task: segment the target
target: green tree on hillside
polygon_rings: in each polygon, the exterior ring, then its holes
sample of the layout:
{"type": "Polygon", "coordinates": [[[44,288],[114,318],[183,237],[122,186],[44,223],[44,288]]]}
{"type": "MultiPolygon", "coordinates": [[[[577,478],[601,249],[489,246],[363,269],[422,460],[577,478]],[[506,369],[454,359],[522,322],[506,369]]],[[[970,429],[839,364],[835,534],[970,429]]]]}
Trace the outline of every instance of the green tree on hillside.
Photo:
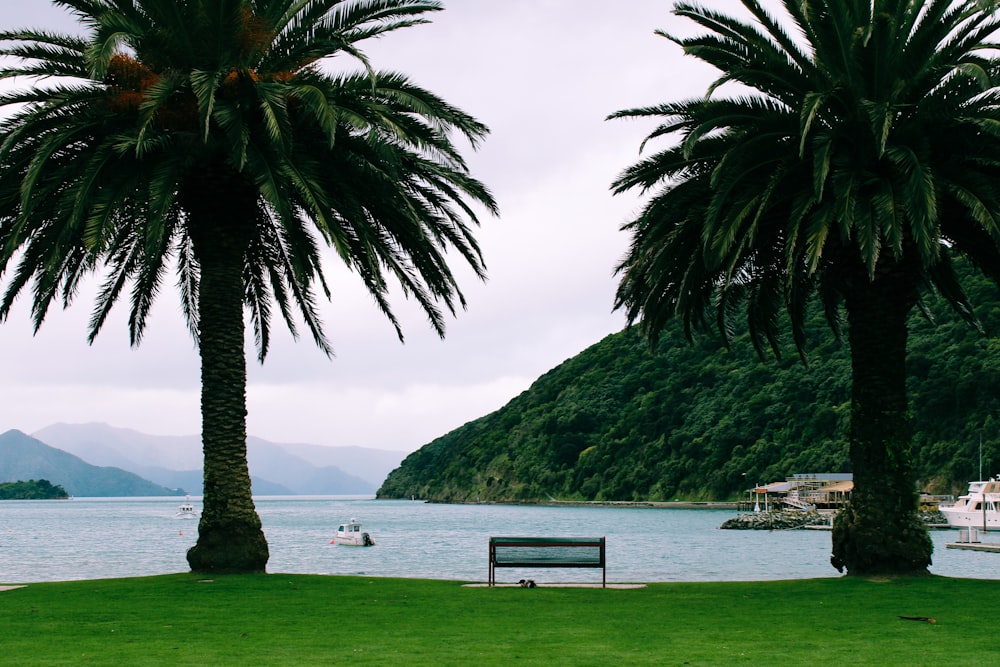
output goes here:
{"type": "Polygon", "coordinates": [[[246,460],[246,363],[244,351],[244,308],[253,323],[260,361],[267,353],[274,305],[294,335],[302,321],[321,350],[331,353],[316,308],[316,292],[331,294],[321,267],[325,245],[357,275],[403,339],[387,297],[393,279],[421,305],[435,331],[443,335],[446,308],[453,314],[465,301],[445,258],[453,250],[482,278],[485,270],[473,232],[478,210],[496,211],[490,192],[470,174],[454,142],[458,134],[475,146],[488,128],[402,75],[375,71],[357,44],[426,20],[423,16],[442,7],[437,1],[401,0],[53,0],[80,19],[82,37],[27,29],[0,33],[0,54],[14,59],[0,77],[42,77],[38,86],[2,94],[0,103],[10,114],[0,126],[0,276],[16,260],[0,305],[1,320],[30,282],[36,330],[54,301],[70,304],[82,279],[94,273],[104,276],[89,328],[92,341],[121,293],[129,291],[131,341],[139,344],[152,302],[168,273],[175,269],[185,314],[201,357],[205,501],[197,543],[187,555],[194,571],[263,572],[269,552],[252,499],[246,460]]]}
{"type": "Polygon", "coordinates": [[[0,500],[19,499],[29,500],[46,499],[65,499],[69,497],[62,485],[53,485],[48,479],[35,479],[0,483],[0,500]]]}
{"type": "Polygon", "coordinates": [[[852,371],[850,454],[856,485],[850,507],[839,515],[834,527],[832,565],[853,574],[925,572],[931,561],[932,542],[916,516],[916,497],[910,470],[910,429],[906,391],[907,317],[927,287],[935,288],[971,320],[971,307],[955,277],[947,246],[965,255],[994,279],[1000,278],[1000,92],[996,87],[1000,70],[988,41],[999,25],[994,2],[939,0],[782,0],[786,20],[773,18],[757,0],[743,0],[752,22],[694,4],[678,3],[674,12],[699,24],[707,34],[686,38],[666,36],[721,73],[705,97],[618,112],[611,117],[655,117],[663,120],[646,141],[676,135],[677,143],[628,167],[614,183],[615,191],[654,191],[642,212],[623,228],[633,236],[630,250],[618,268],[621,278],[616,302],[654,341],[670,318],[681,317],[688,332],[714,316],[725,337],[734,311],[744,305],[755,348],[778,350],[779,316],[787,311],[796,345],[803,350],[806,304],[818,296],[835,331],[845,310],[852,371]],[[729,83],[739,84],[729,96],[714,94],[729,83]]]}

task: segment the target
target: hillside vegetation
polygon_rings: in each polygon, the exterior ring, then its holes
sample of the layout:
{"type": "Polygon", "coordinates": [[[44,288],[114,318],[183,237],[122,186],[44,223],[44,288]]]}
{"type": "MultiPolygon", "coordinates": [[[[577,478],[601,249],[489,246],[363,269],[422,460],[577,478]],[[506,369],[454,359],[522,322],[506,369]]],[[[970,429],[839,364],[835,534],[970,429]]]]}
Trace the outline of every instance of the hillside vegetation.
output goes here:
{"type": "Polygon", "coordinates": [[[68,499],[70,495],[59,485],[54,485],[46,479],[36,480],[31,480],[0,483],[0,500],[68,499]]]}
{"type": "MultiPolygon", "coordinates": [[[[699,334],[691,344],[677,327],[664,335],[655,351],[631,329],[610,336],[540,377],[532,386],[501,409],[438,438],[407,457],[378,491],[378,498],[418,498],[449,502],[565,500],[716,500],[742,497],[754,483],[782,479],[793,473],[850,472],[846,441],[850,403],[850,366],[847,346],[833,337],[819,312],[811,318],[809,364],[803,366],[790,343],[780,359],[759,360],[745,333],[735,335],[728,350],[714,331],[699,334]]],[[[920,313],[911,320],[908,362],[914,437],[913,465],[917,484],[929,492],[954,493],[978,476],[981,438],[984,475],[1000,464],[1000,299],[997,288],[965,265],[964,281],[986,333],[969,326],[932,294],[924,305],[933,322],[920,313]]]]}

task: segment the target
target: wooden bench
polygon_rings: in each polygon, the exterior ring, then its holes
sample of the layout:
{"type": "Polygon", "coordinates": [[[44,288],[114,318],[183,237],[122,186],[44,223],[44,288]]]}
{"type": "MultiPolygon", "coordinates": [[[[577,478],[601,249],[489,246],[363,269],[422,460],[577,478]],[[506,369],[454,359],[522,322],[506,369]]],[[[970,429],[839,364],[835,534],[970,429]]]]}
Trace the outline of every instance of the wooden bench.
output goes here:
{"type": "Polygon", "coordinates": [[[495,586],[495,570],[500,567],[515,568],[602,568],[602,587],[606,587],[606,560],[605,537],[503,537],[491,536],[489,542],[489,586],[495,586]]]}

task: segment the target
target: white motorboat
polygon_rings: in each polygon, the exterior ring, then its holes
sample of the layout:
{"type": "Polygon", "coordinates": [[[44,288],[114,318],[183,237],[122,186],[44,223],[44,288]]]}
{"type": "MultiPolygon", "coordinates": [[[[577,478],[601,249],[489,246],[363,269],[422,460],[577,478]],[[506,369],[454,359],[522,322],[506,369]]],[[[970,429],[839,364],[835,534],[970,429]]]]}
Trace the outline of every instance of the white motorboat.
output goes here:
{"type": "Polygon", "coordinates": [[[349,522],[344,523],[338,526],[335,537],[330,543],[345,546],[374,546],[375,542],[370,533],[362,529],[362,524],[352,517],[349,522]]]}
{"type": "Polygon", "coordinates": [[[198,518],[198,512],[190,502],[189,500],[179,506],[175,514],[175,518],[198,518]]]}
{"type": "Polygon", "coordinates": [[[946,519],[950,526],[978,528],[985,530],[995,530],[1000,529],[1000,475],[998,479],[970,482],[967,494],[961,496],[953,505],[940,505],[939,509],[946,519]]]}

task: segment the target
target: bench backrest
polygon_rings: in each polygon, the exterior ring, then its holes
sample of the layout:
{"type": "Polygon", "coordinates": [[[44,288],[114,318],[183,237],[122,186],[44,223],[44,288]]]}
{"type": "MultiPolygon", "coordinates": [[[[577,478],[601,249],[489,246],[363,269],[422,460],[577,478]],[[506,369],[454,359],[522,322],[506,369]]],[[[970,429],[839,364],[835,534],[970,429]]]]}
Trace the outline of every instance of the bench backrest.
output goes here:
{"type": "Polygon", "coordinates": [[[489,545],[490,549],[490,561],[493,567],[586,567],[603,568],[605,564],[605,537],[491,537],[489,545]]]}

